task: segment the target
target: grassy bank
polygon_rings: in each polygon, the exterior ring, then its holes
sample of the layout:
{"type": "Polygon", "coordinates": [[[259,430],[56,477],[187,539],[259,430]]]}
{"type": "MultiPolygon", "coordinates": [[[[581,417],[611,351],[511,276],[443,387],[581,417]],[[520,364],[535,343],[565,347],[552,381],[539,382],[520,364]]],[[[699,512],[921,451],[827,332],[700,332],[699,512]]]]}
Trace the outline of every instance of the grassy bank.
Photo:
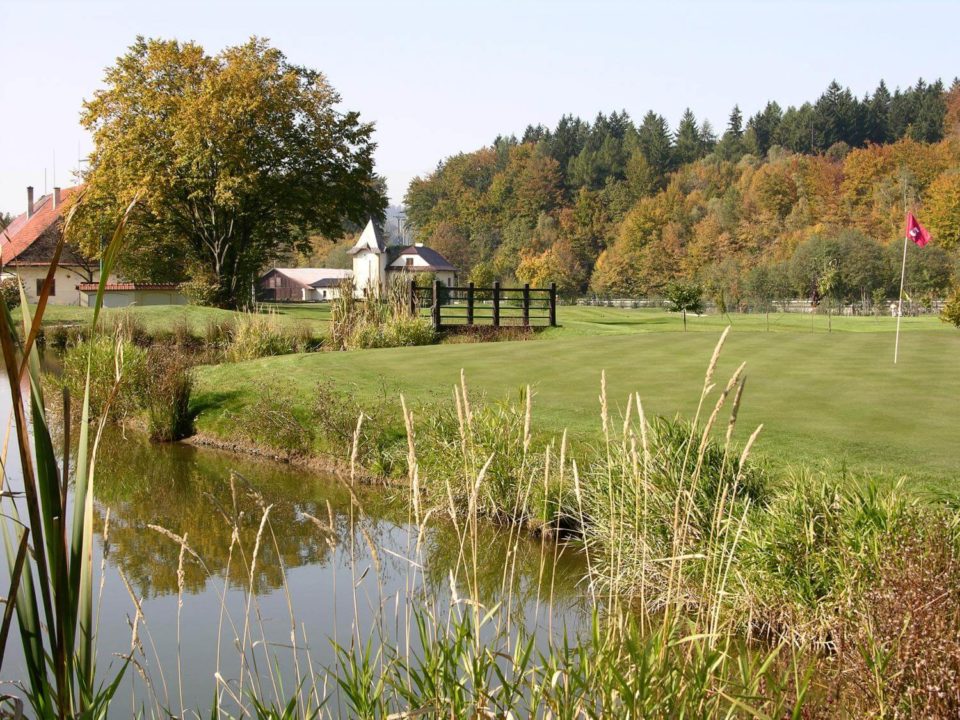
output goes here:
{"type": "MultiPolygon", "coordinates": [[[[170,306],[164,305],[113,309],[109,308],[102,310],[101,315],[107,323],[112,323],[115,318],[122,315],[130,315],[140,322],[146,330],[152,334],[167,332],[172,333],[179,325],[186,325],[196,337],[203,337],[209,325],[225,325],[235,321],[243,314],[238,312],[194,305],[170,306]]],[[[264,310],[275,314],[280,322],[291,327],[302,324],[308,327],[317,334],[325,333],[329,323],[329,307],[324,304],[272,304],[261,306],[264,310]]],[[[71,323],[89,324],[93,315],[93,308],[51,305],[46,308],[43,318],[43,325],[71,323]]]]}
{"type": "MultiPolygon", "coordinates": [[[[601,370],[606,370],[610,398],[625,398],[630,392],[639,392],[650,414],[691,416],[697,388],[719,331],[714,318],[693,319],[692,328],[703,322],[706,332],[654,332],[655,327],[679,325],[675,315],[595,308],[568,308],[562,330],[529,342],[452,345],[287,356],[200,369],[194,404],[198,430],[227,438],[239,431],[238,421],[256,417],[256,408],[279,389],[290,398],[291,408],[308,423],[320,381],[368,403],[405,394],[408,400],[425,408],[451,403],[451,390],[463,368],[472,388],[492,399],[513,397],[529,382],[535,395],[536,424],[547,434],[568,430],[581,441],[597,439],[598,389],[601,370]]],[[[929,319],[906,319],[899,365],[892,366],[892,335],[863,330],[876,322],[887,330],[888,319],[848,318],[852,331],[818,332],[785,329],[775,333],[756,329],[762,319],[735,317],[719,372],[729,372],[741,359],[748,362],[744,426],[765,425],[756,453],[780,467],[796,464],[862,473],[891,480],[905,475],[913,490],[960,489],[955,453],[960,437],[960,376],[954,370],[960,354],[960,334],[929,319]]]]}

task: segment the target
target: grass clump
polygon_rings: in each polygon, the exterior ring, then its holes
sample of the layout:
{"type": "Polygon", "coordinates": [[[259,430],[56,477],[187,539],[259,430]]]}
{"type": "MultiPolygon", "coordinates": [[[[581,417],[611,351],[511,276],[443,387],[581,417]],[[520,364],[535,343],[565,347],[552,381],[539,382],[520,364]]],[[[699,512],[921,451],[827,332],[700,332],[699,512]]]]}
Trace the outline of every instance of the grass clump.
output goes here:
{"type": "Polygon", "coordinates": [[[394,278],[385,294],[356,299],[351,280],[341,283],[337,297],[331,303],[331,342],[336,349],[363,349],[428,345],[437,342],[438,337],[430,322],[411,313],[406,296],[406,284],[398,278],[394,278]]]}
{"type": "MultiPolygon", "coordinates": [[[[238,316],[227,332],[228,339],[224,351],[224,359],[229,362],[238,362],[271,356],[310,351],[318,348],[321,342],[313,336],[308,326],[301,323],[292,327],[279,321],[279,317],[273,312],[264,313],[249,311],[238,316]]],[[[222,329],[208,327],[207,336],[220,342],[222,337],[222,329]]]]}
{"type": "Polygon", "coordinates": [[[120,420],[134,414],[140,406],[148,374],[146,351],[121,335],[113,336],[96,334],[68,348],[63,357],[63,372],[58,382],[74,397],[83,397],[89,367],[90,416],[95,417],[104,415],[111,420],[120,420]]]}
{"type": "Polygon", "coordinates": [[[190,402],[193,386],[192,362],[189,356],[181,352],[164,352],[154,351],[149,354],[147,365],[147,380],[145,384],[144,400],[147,422],[147,430],[152,440],[163,442],[170,442],[189,436],[193,431],[192,415],[190,411],[190,402]]]}

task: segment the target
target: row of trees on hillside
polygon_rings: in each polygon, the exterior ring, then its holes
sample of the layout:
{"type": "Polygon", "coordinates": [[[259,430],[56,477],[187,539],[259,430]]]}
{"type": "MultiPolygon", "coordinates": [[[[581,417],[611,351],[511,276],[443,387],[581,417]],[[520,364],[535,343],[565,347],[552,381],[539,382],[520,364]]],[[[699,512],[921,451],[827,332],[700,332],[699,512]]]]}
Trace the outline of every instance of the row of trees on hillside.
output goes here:
{"type": "Polygon", "coordinates": [[[431,175],[413,180],[406,195],[406,212],[420,239],[438,249],[480,281],[496,277],[540,283],[554,280],[569,295],[588,291],[633,296],[661,292],[669,282],[710,277],[733,260],[746,272],[758,266],[774,267],[790,260],[796,248],[815,236],[837,236],[845,228],[854,229],[881,246],[898,239],[905,205],[921,210],[949,264],[960,237],[960,80],[945,91],[940,81],[930,84],[919,81],[914,87],[890,93],[884,84],[861,100],[835,82],[814,102],[782,111],[774,102],[745,121],[736,107],[722,136],[688,110],[672,132],[663,117],[650,111],[637,126],[625,112],[598,115],[592,124],[567,115],[552,129],[530,126],[521,137],[498,137],[492,146],[447,158],[431,175]]]}

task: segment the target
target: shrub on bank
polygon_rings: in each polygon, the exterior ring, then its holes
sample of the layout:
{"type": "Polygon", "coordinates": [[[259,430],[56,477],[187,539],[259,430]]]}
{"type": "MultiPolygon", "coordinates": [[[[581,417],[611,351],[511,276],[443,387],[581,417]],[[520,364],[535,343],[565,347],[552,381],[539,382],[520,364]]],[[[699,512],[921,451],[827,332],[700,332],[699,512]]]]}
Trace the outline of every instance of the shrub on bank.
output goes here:
{"type": "Polygon", "coordinates": [[[79,411],[85,388],[89,359],[90,381],[90,419],[98,418],[107,411],[107,416],[112,419],[121,419],[133,413],[139,408],[141,398],[147,379],[146,351],[124,338],[105,335],[96,335],[91,338],[82,340],[67,349],[63,358],[63,371],[60,382],[70,393],[74,401],[74,407],[79,411]]]}
{"type": "Polygon", "coordinates": [[[840,626],[865,592],[879,578],[879,570],[887,554],[920,535],[924,515],[929,512],[908,497],[901,487],[882,489],[869,482],[853,488],[798,472],[788,484],[788,489],[778,494],[766,512],[752,516],[743,551],[743,566],[748,589],[761,631],[824,643],[834,643],[840,626]]]}
{"type": "Polygon", "coordinates": [[[430,321],[411,314],[406,298],[406,284],[395,277],[384,295],[360,299],[354,297],[352,282],[341,283],[339,295],[331,304],[331,339],[334,349],[364,349],[434,344],[438,339],[430,321]]]}
{"type": "Polygon", "coordinates": [[[189,406],[193,387],[192,364],[189,357],[185,354],[178,352],[171,353],[165,350],[155,350],[149,354],[147,365],[147,375],[143,400],[147,418],[147,428],[151,439],[162,442],[168,442],[181,439],[190,435],[193,429],[192,417],[189,406]]]}
{"type": "Polygon", "coordinates": [[[288,354],[295,351],[295,342],[290,332],[282,326],[274,313],[245,312],[235,320],[229,332],[229,342],[225,350],[225,359],[230,362],[237,362],[275,355],[288,354]]]}

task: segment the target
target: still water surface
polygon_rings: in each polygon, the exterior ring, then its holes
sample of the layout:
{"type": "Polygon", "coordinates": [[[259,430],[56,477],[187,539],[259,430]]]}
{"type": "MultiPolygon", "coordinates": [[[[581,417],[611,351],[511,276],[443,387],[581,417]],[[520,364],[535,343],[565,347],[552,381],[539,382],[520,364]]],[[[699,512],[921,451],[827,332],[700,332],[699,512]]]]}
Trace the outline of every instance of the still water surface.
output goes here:
{"type": "MultiPolygon", "coordinates": [[[[111,714],[119,718],[143,706],[161,705],[176,714],[191,709],[208,716],[218,672],[235,686],[241,662],[235,641],[244,636],[244,617],[250,617],[248,662],[278,662],[287,696],[295,689],[294,654],[305,673],[308,651],[316,674],[336,664],[333,640],[343,645],[358,637],[363,644],[372,636],[404,644],[409,607],[449,608],[452,572],[457,575],[457,593],[467,595],[458,535],[450,520],[431,520],[416,550],[417,531],[399,489],[357,488],[360,511],[343,482],[286,465],[185,445],[156,445],[136,433],[113,431],[105,435],[98,460],[96,486],[95,594],[104,557],[99,633],[99,665],[105,676],[119,664],[115,656],[129,651],[136,599],[143,611],[138,627],[148,685],[139,672],[129,672],[111,714]],[[183,537],[200,560],[187,553],[183,567],[181,608],[178,587],[179,544],[151,525],[183,537]],[[266,507],[270,509],[253,575],[254,600],[246,612],[253,549],[266,507]],[[293,626],[298,650],[290,649],[293,626]]],[[[500,602],[509,607],[512,623],[536,634],[538,644],[582,631],[590,609],[579,582],[585,574],[581,557],[574,551],[534,538],[511,539],[508,529],[483,524],[479,532],[477,588],[481,603],[488,608],[500,602]],[[512,581],[504,582],[505,568],[514,568],[512,581]]],[[[24,677],[18,637],[11,636],[3,671],[4,681],[24,677]]],[[[7,487],[18,485],[17,459],[9,458],[7,487]]],[[[339,706],[331,687],[330,711],[339,706]]]]}

